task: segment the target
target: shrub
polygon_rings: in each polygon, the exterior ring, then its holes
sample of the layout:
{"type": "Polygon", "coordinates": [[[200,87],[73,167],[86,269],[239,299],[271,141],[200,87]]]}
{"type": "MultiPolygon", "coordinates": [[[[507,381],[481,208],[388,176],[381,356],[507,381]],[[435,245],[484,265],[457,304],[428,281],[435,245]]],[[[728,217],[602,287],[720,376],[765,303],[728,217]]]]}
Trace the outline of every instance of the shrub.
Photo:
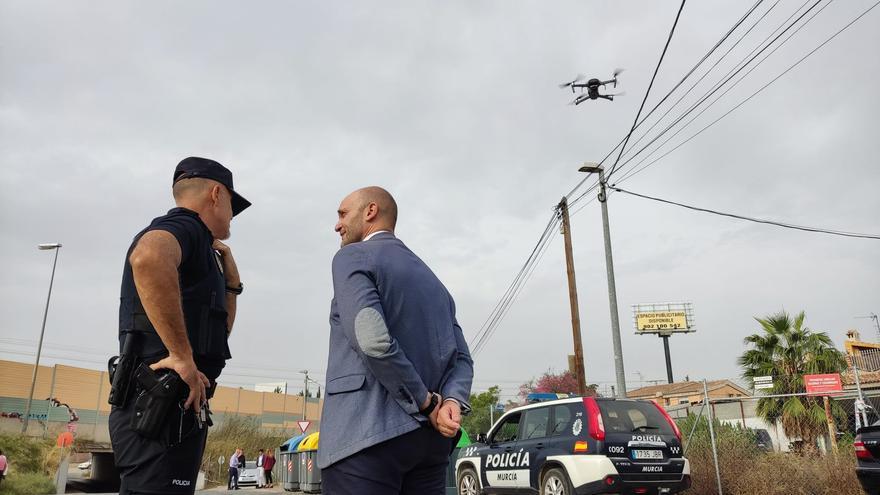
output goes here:
{"type": "Polygon", "coordinates": [[[42,473],[36,472],[21,472],[10,470],[8,475],[0,485],[0,494],[31,495],[55,494],[56,490],[55,484],[50,477],[42,473]]]}
{"type": "Polygon", "coordinates": [[[19,494],[46,494],[55,492],[55,487],[52,478],[57,470],[60,459],[60,454],[51,440],[39,438],[24,437],[19,435],[0,434],[0,448],[9,461],[8,475],[0,485],[0,493],[19,494]]]}

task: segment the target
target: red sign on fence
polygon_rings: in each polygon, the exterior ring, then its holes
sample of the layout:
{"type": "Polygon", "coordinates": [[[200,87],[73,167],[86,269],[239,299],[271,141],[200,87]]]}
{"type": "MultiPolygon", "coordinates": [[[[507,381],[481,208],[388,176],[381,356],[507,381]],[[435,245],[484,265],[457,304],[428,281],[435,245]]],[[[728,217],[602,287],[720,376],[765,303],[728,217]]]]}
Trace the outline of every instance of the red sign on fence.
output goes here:
{"type": "Polygon", "coordinates": [[[842,384],[839,374],[815,374],[813,375],[804,375],[804,379],[806,390],[808,395],[827,395],[842,392],[842,384]]]}

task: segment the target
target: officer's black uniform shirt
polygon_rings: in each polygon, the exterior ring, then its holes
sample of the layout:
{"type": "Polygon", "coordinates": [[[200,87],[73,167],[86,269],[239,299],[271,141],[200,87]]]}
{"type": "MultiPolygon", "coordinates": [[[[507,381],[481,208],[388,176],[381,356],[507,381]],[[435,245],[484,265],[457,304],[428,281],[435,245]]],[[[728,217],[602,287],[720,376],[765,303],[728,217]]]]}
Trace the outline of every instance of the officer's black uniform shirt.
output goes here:
{"type": "Polygon", "coordinates": [[[195,212],[184,208],[174,208],[165,215],[154,219],[151,224],[136,236],[126,256],[122,285],[120,311],[120,350],[123,344],[123,333],[134,331],[139,335],[136,353],[146,362],[155,362],[168,354],[144,312],[137,295],[129,259],[131,252],[139,239],[148,231],[163,230],[173,234],[181,248],[181,262],[178,269],[179,273],[182,304],[187,332],[197,367],[210,379],[215,380],[225,365],[225,360],[231,358],[227,342],[227,322],[225,282],[216,254],[212,247],[213,235],[195,212]]]}

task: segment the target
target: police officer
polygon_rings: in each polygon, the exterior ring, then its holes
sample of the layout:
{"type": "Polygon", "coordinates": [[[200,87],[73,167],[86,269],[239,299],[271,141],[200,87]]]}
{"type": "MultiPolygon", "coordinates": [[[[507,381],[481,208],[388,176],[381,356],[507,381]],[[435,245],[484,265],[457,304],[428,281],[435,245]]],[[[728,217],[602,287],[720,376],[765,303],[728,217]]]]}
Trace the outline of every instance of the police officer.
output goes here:
{"type": "MultiPolygon", "coordinates": [[[[109,425],[112,445],[121,479],[120,494],[193,493],[210,421],[207,399],[212,395],[216,380],[230,355],[227,342],[236,314],[236,299],[243,289],[236,264],[230,248],[221,241],[229,238],[231,219],[251,204],[233,189],[232,173],[217,161],[190,156],[179,163],[173,176],[173,194],[177,207],[155,219],[134,238],[126,257],[121,289],[119,337],[121,353],[118,363],[126,361],[149,366],[113,379],[109,425]],[[151,411],[139,409],[151,388],[134,375],[151,375],[150,368],[157,377],[179,376],[179,394],[162,418],[160,431],[144,435],[136,422],[151,411]]],[[[110,367],[120,374],[122,366],[110,367]]]]}

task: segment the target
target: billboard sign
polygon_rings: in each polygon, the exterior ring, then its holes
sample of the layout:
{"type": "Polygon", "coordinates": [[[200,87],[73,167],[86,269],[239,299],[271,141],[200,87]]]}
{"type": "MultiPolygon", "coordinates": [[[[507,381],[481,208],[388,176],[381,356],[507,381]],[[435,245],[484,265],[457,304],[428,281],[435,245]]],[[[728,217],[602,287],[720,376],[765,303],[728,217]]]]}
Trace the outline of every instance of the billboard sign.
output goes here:
{"type": "Polygon", "coordinates": [[[637,334],[652,333],[664,335],[675,333],[694,332],[693,310],[691,303],[652,303],[633,305],[633,316],[635,329],[637,334]]]}
{"type": "Polygon", "coordinates": [[[842,392],[842,385],[840,375],[835,373],[830,374],[816,374],[803,376],[806,389],[808,395],[828,395],[842,392]]]}

